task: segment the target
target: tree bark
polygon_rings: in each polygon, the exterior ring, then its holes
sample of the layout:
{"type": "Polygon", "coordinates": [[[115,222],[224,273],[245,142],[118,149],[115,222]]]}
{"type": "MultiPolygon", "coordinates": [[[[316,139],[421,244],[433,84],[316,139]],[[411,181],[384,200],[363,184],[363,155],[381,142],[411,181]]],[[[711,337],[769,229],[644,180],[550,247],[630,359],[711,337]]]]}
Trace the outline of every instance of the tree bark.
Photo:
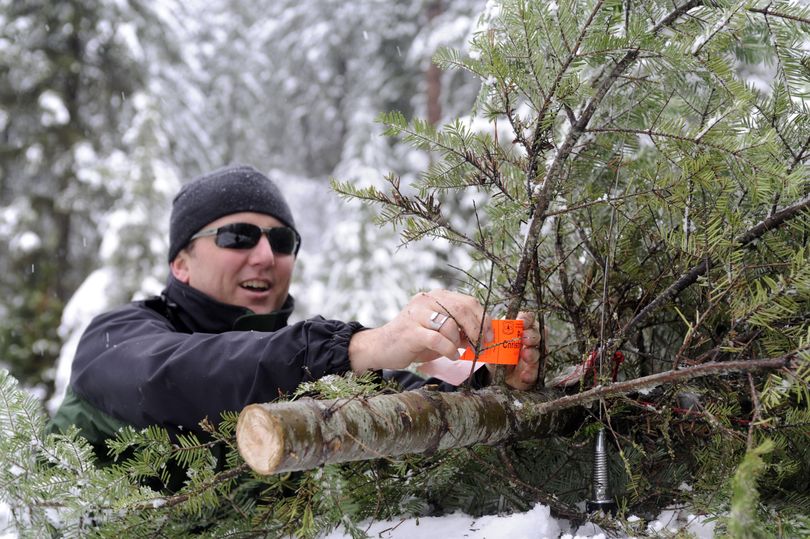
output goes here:
{"type": "MultiPolygon", "coordinates": [[[[435,63],[431,61],[426,71],[426,97],[427,119],[430,124],[436,126],[441,120],[441,104],[440,100],[441,90],[441,79],[442,71],[435,63]]],[[[437,0],[429,3],[425,8],[428,20],[428,25],[432,25],[434,20],[443,12],[443,6],[441,0],[437,0]]]]}
{"type": "Polygon", "coordinates": [[[558,392],[546,391],[538,393],[516,392],[498,388],[492,388],[474,392],[444,392],[421,390],[364,398],[354,398],[325,401],[310,399],[287,402],[248,405],[242,412],[237,425],[237,437],[240,453],[253,470],[263,475],[314,468],[327,463],[336,463],[413,454],[431,454],[436,451],[479,444],[493,445],[509,439],[546,436],[566,431],[567,427],[582,412],[572,409],[542,414],[530,413],[539,405],[560,396],[558,392]]]}

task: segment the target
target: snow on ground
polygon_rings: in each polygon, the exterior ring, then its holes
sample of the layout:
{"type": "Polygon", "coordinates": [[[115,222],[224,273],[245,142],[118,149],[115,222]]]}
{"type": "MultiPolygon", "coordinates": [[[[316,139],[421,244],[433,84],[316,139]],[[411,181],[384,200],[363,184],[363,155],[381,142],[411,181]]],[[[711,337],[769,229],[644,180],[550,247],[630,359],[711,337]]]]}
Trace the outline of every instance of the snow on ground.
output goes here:
{"type": "MultiPolygon", "coordinates": [[[[547,506],[538,504],[528,512],[502,516],[485,516],[476,518],[460,513],[439,517],[410,518],[394,521],[379,521],[359,526],[372,538],[387,539],[411,539],[417,537],[438,537],[445,539],[607,539],[607,535],[590,522],[572,531],[568,521],[553,519],[547,506]]],[[[712,539],[715,525],[701,517],[676,509],[667,509],[660,514],[657,520],[648,524],[645,532],[661,536],[673,536],[684,529],[697,539],[712,539]]],[[[10,526],[10,516],[8,504],[0,502],[0,539],[13,539],[18,536],[10,526]]],[[[351,536],[339,528],[321,539],[347,539],[351,536]]]]}
{"type": "MultiPolygon", "coordinates": [[[[412,518],[393,521],[380,521],[360,526],[371,538],[388,539],[411,539],[417,537],[438,537],[445,539],[606,539],[607,535],[595,525],[587,523],[573,530],[567,520],[553,519],[547,506],[538,504],[528,512],[502,516],[485,516],[477,518],[460,513],[439,517],[412,518]]],[[[646,526],[645,532],[663,536],[672,536],[683,529],[697,539],[712,539],[715,525],[701,517],[676,509],[667,509],[662,512],[657,519],[646,526]]],[[[350,535],[340,528],[322,539],[349,539],[350,535]]]]}
{"type": "Polygon", "coordinates": [[[10,522],[11,518],[9,506],[5,502],[0,502],[0,539],[11,539],[17,536],[11,529],[10,531],[10,522]]]}
{"type": "MultiPolygon", "coordinates": [[[[490,515],[476,518],[460,513],[439,517],[410,518],[396,521],[380,521],[360,526],[370,537],[382,539],[411,539],[415,537],[439,537],[446,539],[606,539],[607,535],[593,524],[585,524],[573,531],[568,521],[553,519],[548,507],[538,504],[528,512],[504,516],[490,515]]],[[[681,530],[686,530],[697,539],[711,539],[714,534],[714,524],[705,519],[676,509],[667,509],[662,512],[655,521],[646,525],[646,533],[671,537],[681,530]]],[[[13,539],[18,536],[10,526],[11,517],[8,505],[0,501],[0,539],[13,539]]],[[[321,539],[347,539],[352,536],[338,529],[321,539]]]]}
{"type": "MultiPolygon", "coordinates": [[[[472,539],[490,539],[507,538],[511,539],[534,538],[557,538],[568,528],[567,523],[552,518],[548,507],[538,504],[528,512],[504,516],[485,516],[477,518],[458,512],[447,516],[414,518],[395,521],[380,521],[372,523],[370,527],[360,526],[371,537],[385,539],[399,539],[421,537],[439,537],[443,539],[459,538],[472,539]]],[[[322,539],[342,539],[351,537],[340,529],[322,539]]]]}

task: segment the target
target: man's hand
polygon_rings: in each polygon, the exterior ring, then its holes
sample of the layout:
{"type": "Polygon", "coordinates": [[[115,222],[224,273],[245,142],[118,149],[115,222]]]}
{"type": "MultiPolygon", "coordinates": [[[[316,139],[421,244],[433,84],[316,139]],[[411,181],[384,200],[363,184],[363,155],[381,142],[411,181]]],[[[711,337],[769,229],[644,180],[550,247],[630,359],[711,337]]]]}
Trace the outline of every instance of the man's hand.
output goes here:
{"type": "MultiPolygon", "coordinates": [[[[524,320],[524,330],[522,340],[522,347],[517,365],[507,367],[506,378],[506,384],[514,389],[527,390],[535,386],[538,376],[541,336],[534,313],[526,312],[518,313],[518,319],[524,320]]],[[[494,364],[487,367],[493,368],[494,364]]]]}
{"type": "MultiPolygon", "coordinates": [[[[483,341],[492,340],[491,319],[484,313],[483,308],[475,298],[462,294],[445,290],[417,293],[394,319],[381,327],[355,333],[349,344],[349,358],[354,372],[361,373],[371,369],[402,369],[414,362],[424,362],[443,356],[453,359],[459,359],[458,349],[467,347],[470,342],[476,344],[483,328],[483,341]]],[[[536,380],[537,357],[534,355],[536,380]]],[[[527,338],[524,330],[524,343],[527,338]]]]}
{"type": "MultiPolygon", "coordinates": [[[[402,369],[414,362],[427,362],[442,356],[452,359],[459,359],[459,350],[476,344],[482,329],[484,342],[493,340],[490,318],[484,313],[483,308],[475,298],[462,294],[445,290],[418,293],[393,320],[378,328],[362,331],[355,334],[349,344],[349,356],[353,372],[360,373],[373,369],[402,369]]],[[[521,312],[517,316],[525,322],[521,348],[518,365],[507,367],[506,384],[515,389],[526,390],[534,386],[538,377],[541,336],[533,313],[521,312]]]]}

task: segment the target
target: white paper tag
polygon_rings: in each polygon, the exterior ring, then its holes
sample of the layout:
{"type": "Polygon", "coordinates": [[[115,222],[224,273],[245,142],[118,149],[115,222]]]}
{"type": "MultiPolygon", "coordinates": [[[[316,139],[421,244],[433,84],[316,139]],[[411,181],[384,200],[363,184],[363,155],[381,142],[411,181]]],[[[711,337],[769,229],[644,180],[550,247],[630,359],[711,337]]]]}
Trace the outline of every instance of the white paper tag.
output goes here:
{"type": "MultiPolygon", "coordinates": [[[[464,382],[470,376],[471,370],[472,362],[468,361],[453,361],[445,357],[441,357],[431,361],[419,364],[417,370],[424,375],[438,378],[444,381],[457,386],[464,382]]],[[[484,367],[484,363],[476,363],[475,368],[476,372],[479,368],[484,367]]]]}

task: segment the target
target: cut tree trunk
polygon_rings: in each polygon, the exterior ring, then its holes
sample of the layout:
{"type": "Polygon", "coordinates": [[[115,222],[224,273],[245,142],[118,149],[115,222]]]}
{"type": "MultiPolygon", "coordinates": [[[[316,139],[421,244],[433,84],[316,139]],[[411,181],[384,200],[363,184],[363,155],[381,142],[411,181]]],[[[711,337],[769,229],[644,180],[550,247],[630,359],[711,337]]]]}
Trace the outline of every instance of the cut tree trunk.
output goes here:
{"type": "Polygon", "coordinates": [[[449,393],[425,390],[410,391],[397,394],[323,401],[308,399],[287,402],[250,405],[241,412],[237,427],[237,437],[240,453],[253,470],[263,475],[314,468],[326,464],[414,454],[431,454],[435,451],[478,444],[496,444],[509,439],[538,438],[566,431],[575,418],[581,419],[582,411],[574,409],[538,414],[530,412],[539,405],[561,395],[550,391],[538,393],[517,392],[494,388],[473,392],[457,392],[449,393]]]}

